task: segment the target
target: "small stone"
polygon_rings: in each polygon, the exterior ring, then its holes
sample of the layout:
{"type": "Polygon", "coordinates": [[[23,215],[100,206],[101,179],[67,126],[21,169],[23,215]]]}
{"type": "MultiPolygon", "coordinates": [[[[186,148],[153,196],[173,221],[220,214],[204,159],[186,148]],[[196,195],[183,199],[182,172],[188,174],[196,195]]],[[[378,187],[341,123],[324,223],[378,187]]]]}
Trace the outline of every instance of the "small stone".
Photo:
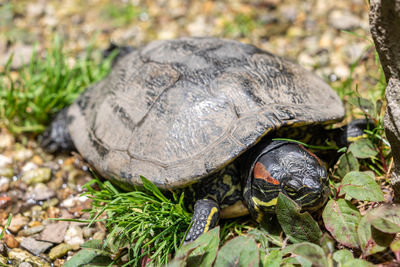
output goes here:
{"type": "Polygon", "coordinates": [[[0,149],[3,149],[12,147],[13,143],[14,143],[14,139],[12,135],[10,134],[5,133],[1,133],[0,136],[0,149]]]}
{"type": "Polygon", "coordinates": [[[65,234],[64,241],[66,244],[73,245],[80,245],[84,243],[83,234],[82,229],[78,226],[71,225],[65,234]]]}
{"type": "Polygon", "coordinates": [[[92,237],[93,235],[96,231],[96,229],[92,227],[85,227],[83,230],[83,237],[86,239],[92,237]]]}
{"type": "MultiPolygon", "coordinates": [[[[0,241],[0,255],[1,255],[5,254],[6,250],[5,243],[4,245],[4,241],[0,241]]],[[[0,227],[0,233],[1,233],[3,229],[0,227]]]]}
{"type": "Polygon", "coordinates": [[[62,242],[64,239],[65,234],[70,223],[61,221],[54,224],[50,224],[44,227],[46,228],[41,232],[39,239],[43,241],[46,241],[58,244],[62,242]]]}
{"type": "Polygon", "coordinates": [[[32,162],[28,162],[22,167],[21,171],[23,172],[27,172],[38,168],[38,164],[37,166],[36,164],[32,162]]]}
{"type": "Polygon", "coordinates": [[[56,194],[56,192],[42,183],[37,183],[34,188],[26,193],[25,198],[26,200],[31,199],[38,201],[49,199],[55,196],[56,194]]]}
{"type": "MultiPolygon", "coordinates": [[[[29,218],[24,216],[20,214],[18,214],[14,216],[13,215],[10,226],[8,228],[11,232],[16,233],[22,228],[29,222],[29,218]]],[[[5,225],[7,221],[5,219],[3,222],[3,225],[5,225]]]]}
{"type": "Polygon", "coordinates": [[[0,154],[0,168],[2,167],[6,167],[12,164],[12,159],[6,156],[0,154]]]}
{"type": "Polygon", "coordinates": [[[50,259],[54,260],[62,257],[66,255],[68,252],[69,251],[73,249],[73,246],[65,243],[62,243],[58,245],[50,250],[49,255],[50,259]]]}
{"type": "Polygon", "coordinates": [[[0,177],[0,193],[6,192],[8,190],[10,183],[10,179],[9,179],[5,177],[0,177]]]}
{"type": "Polygon", "coordinates": [[[356,28],[360,27],[361,23],[361,21],[359,18],[348,11],[342,10],[335,10],[330,13],[329,17],[329,21],[330,25],[340,30],[353,30],[356,28]]]}
{"type": "Polygon", "coordinates": [[[101,231],[97,231],[99,232],[94,233],[93,237],[91,238],[99,240],[104,240],[105,238],[105,234],[106,236],[105,232],[101,231]]]}
{"type": "Polygon", "coordinates": [[[7,196],[0,196],[0,209],[3,209],[10,205],[12,202],[11,198],[7,196]]]}
{"type": "Polygon", "coordinates": [[[0,167],[0,176],[11,178],[14,174],[13,169],[9,167],[0,167]]]}
{"type": "Polygon", "coordinates": [[[27,238],[23,238],[20,245],[21,245],[21,247],[27,250],[33,254],[35,255],[39,255],[39,254],[44,252],[48,249],[53,246],[53,244],[49,242],[38,241],[35,239],[31,237],[25,237],[27,238]]]}
{"type": "Polygon", "coordinates": [[[47,210],[49,218],[58,218],[60,213],[60,209],[54,206],[50,206],[47,210]]]}
{"type": "Polygon", "coordinates": [[[343,65],[339,65],[334,68],[334,73],[341,79],[345,79],[350,76],[350,71],[349,67],[343,65]]]}
{"type": "Polygon", "coordinates": [[[15,248],[19,247],[19,243],[12,234],[6,234],[5,237],[5,241],[6,245],[10,248],[15,248]]]}
{"type": "Polygon", "coordinates": [[[22,262],[26,262],[31,264],[34,266],[48,267],[51,265],[38,257],[33,255],[26,251],[19,248],[14,248],[8,252],[8,256],[9,260],[15,261],[16,264],[21,264],[22,262]]]}
{"type": "Polygon", "coordinates": [[[20,267],[32,267],[32,265],[30,263],[26,262],[22,262],[22,263],[17,266],[20,267]]]}
{"type": "Polygon", "coordinates": [[[43,159],[37,155],[34,155],[31,160],[32,162],[33,163],[39,166],[43,164],[43,159]]]}
{"type": "Polygon", "coordinates": [[[33,154],[33,151],[29,149],[24,148],[20,148],[14,152],[13,159],[16,161],[25,161],[31,158],[33,154]]]}
{"type": "Polygon", "coordinates": [[[45,227],[43,225],[39,225],[39,226],[34,227],[22,230],[18,232],[18,235],[21,236],[29,236],[39,233],[44,230],[45,227]]]}
{"type": "Polygon", "coordinates": [[[31,184],[41,183],[49,181],[51,177],[51,169],[47,168],[38,168],[24,173],[21,179],[26,183],[30,185],[31,184]]]}
{"type": "Polygon", "coordinates": [[[46,7],[43,1],[41,2],[28,3],[26,9],[26,14],[28,17],[35,18],[42,16],[45,12],[45,7],[46,7]]]}
{"type": "Polygon", "coordinates": [[[4,265],[5,266],[10,266],[6,264],[8,264],[8,259],[0,254],[0,263],[4,265]]]}

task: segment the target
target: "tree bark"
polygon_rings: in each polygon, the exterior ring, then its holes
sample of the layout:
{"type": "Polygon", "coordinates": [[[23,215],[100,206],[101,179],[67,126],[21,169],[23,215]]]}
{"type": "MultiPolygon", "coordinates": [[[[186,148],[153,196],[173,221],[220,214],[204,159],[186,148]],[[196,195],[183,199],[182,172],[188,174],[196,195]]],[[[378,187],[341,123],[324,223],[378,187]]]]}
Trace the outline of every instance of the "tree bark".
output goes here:
{"type": "Polygon", "coordinates": [[[394,162],[394,168],[392,174],[391,181],[394,191],[394,202],[400,203],[400,0],[370,0],[370,6],[369,19],[371,32],[384,72],[387,83],[385,95],[386,95],[387,105],[384,121],[385,133],[390,144],[394,162]]]}

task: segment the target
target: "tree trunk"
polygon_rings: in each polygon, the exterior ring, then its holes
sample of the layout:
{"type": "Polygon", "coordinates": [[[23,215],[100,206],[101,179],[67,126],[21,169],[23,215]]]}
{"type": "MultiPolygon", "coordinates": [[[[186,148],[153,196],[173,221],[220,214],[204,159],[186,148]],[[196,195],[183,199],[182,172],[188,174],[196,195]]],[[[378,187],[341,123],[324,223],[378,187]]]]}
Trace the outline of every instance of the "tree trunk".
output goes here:
{"type": "Polygon", "coordinates": [[[369,16],[371,33],[383,68],[387,84],[385,95],[386,95],[387,105],[384,121],[385,133],[390,144],[394,161],[394,166],[391,181],[394,191],[394,202],[400,203],[400,0],[370,0],[370,11],[369,16]]]}

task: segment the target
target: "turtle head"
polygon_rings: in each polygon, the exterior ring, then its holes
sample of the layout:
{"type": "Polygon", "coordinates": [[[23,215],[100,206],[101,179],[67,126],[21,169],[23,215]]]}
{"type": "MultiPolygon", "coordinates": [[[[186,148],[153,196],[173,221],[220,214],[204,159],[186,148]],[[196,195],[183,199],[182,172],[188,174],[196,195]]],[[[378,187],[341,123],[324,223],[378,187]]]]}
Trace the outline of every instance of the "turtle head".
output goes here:
{"type": "Polygon", "coordinates": [[[313,211],[318,209],[325,204],[329,193],[327,172],[321,160],[302,146],[294,143],[282,142],[271,142],[260,154],[253,163],[248,175],[244,192],[244,198],[252,216],[256,221],[261,222],[265,213],[274,213],[278,196],[280,192],[286,195],[296,202],[304,210],[313,211]]]}

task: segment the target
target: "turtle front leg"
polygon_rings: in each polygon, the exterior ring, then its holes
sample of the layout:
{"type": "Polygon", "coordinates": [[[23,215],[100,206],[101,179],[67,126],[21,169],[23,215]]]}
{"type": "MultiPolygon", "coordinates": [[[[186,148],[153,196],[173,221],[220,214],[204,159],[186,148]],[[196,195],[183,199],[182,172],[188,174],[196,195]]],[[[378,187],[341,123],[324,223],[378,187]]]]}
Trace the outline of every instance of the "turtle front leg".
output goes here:
{"type": "Polygon", "coordinates": [[[201,234],[206,232],[210,229],[216,226],[219,220],[220,214],[220,208],[216,201],[208,199],[202,199],[196,201],[194,208],[194,214],[192,220],[192,225],[185,239],[185,243],[193,241],[198,238],[201,234]]]}

